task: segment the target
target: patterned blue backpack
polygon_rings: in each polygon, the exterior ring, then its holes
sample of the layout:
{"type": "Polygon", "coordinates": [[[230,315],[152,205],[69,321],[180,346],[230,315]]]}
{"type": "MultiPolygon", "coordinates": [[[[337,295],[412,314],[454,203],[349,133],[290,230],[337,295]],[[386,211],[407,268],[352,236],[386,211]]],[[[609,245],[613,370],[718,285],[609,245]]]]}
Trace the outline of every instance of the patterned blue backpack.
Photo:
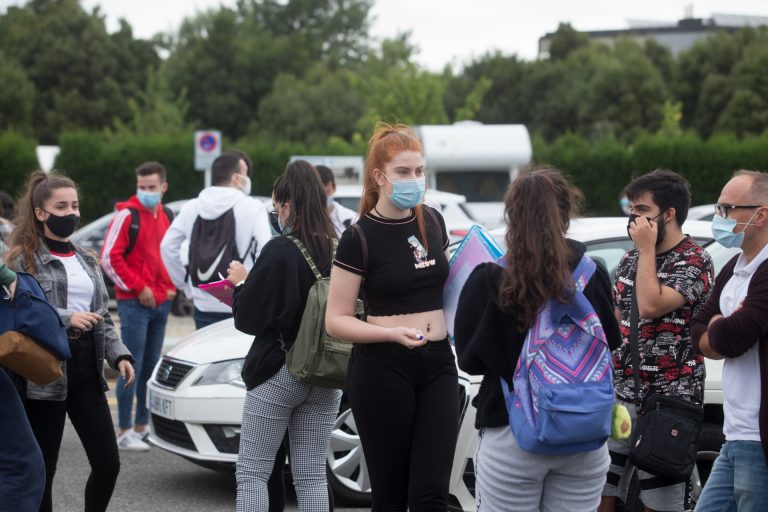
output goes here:
{"type": "Polygon", "coordinates": [[[548,300],[539,312],[526,336],[513,377],[514,390],[510,390],[505,378],[500,378],[512,429],[520,447],[529,452],[552,455],[570,454],[597,449],[606,441],[611,431],[611,413],[614,402],[613,371],[612,357],[599,318],[583,291],[597,265],[585,254],[573,274],[575,286],[572,302],[563,304],[554,299],[548,300]]]}

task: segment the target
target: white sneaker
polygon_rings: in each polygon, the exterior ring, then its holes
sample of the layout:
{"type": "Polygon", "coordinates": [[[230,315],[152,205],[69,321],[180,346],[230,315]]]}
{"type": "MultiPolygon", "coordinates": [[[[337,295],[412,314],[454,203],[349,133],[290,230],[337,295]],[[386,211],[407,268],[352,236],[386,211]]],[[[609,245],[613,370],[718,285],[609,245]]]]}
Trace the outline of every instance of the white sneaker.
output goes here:
{"type": "Polygon", "coordinates": [[[142,440],[139,434],[132,429],[129,429],[117,437],[118,448],[122,450],[133,451],[148,451],[151,447],[142,440]]]}

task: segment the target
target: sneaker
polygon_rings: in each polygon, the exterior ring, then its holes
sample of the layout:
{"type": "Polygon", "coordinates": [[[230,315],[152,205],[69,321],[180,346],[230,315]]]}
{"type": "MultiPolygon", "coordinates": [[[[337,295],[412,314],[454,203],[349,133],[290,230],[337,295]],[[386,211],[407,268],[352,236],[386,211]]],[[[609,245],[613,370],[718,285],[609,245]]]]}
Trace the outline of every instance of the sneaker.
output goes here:
{"type": "Polygon", "coordinates": [[[122,450],[133,451],[148,451],[151,447],[143,441],[138,433],[130,429],[117,437],[118,448],[122,450]]]}
{"type": "Polygon", "coordinates": [[[145,431],[139,432],[134,431],[135,434],[139,437],[141,441],[146,442],[147,438],[148,438],[150,433],[148,429],[143,430],[145,431]]]}

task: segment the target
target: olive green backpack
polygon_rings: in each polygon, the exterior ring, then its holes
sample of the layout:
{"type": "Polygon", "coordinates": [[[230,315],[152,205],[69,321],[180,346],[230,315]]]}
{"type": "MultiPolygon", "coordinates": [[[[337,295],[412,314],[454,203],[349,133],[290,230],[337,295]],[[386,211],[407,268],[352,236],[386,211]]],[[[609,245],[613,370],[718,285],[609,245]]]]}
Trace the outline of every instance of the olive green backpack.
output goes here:
{"type": "MultiPolygon", "coordinates": [[[[352,343],[335,338],[327,334],[324,323],[330,282],[330,277],[323,277],[305,247],[296,237],[287,236],[299,249],[315,275],[316,280],[309,291],[297,336],[291,348],[286,351],[286,364],[291,375],[299,381],[307,384],[340,389],[344,387],[349,359],[352,349],[352,343]]],[[[333,240],[333,255],[336,251],[337,240],[333,240]]]]}

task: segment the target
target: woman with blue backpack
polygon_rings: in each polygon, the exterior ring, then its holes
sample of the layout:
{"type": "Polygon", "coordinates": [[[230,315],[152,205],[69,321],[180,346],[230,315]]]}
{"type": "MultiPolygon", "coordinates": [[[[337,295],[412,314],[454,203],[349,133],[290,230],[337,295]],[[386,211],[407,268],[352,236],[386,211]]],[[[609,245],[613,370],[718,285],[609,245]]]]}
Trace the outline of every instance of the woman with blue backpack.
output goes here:
{"type": "Polygon", "coordinates": [[[479,265],[469,277],[460,295],[455,322],[455,342],[459,367],[467,373],[484,376],[476,400],[479,443],[475,461],[477,511],[515,510],[521,512],[596,511],[610,462],[605,440],[610,433],[613,399],[611,350],[619,346],[621,340],[611,298],[611,283],[606,269],[585,256],[586,246],[565,236],[571,218],[577,214],[581,195],[557,169],[538,166],[525,169],[510,186],[505,197],[506,238],[507,252],[499,262],[479,265]]]}
{"type": "Polygon", "coordinates": [[[243,414],[237,469],[237,512],[274,510],[274,500],[283,499],[274,487],[270,495],[268,482],[275,466],[275,458],[287,430],[289,435],[291,466],[299,509],[324,512],[330,509],[326,472],[326,457],[341,398],[341,390],[300,382],[290,373],[286,363],[286,354],[296,341],[310,292],[317,281],[316,270],[324,277],[329,276],[336,240],[335,230],[327,213],[325,192],[315,168],[306,161],[297,160],[288,164],[285,171],[274,183],[272,199],[280,234],[265,244],[253,268],[248,273],[240,262],[230,263],[228,279],[235,286],[233,311],[236,329],[255,337],[244,363],[242,375],[247,391],[243,414]]]}

